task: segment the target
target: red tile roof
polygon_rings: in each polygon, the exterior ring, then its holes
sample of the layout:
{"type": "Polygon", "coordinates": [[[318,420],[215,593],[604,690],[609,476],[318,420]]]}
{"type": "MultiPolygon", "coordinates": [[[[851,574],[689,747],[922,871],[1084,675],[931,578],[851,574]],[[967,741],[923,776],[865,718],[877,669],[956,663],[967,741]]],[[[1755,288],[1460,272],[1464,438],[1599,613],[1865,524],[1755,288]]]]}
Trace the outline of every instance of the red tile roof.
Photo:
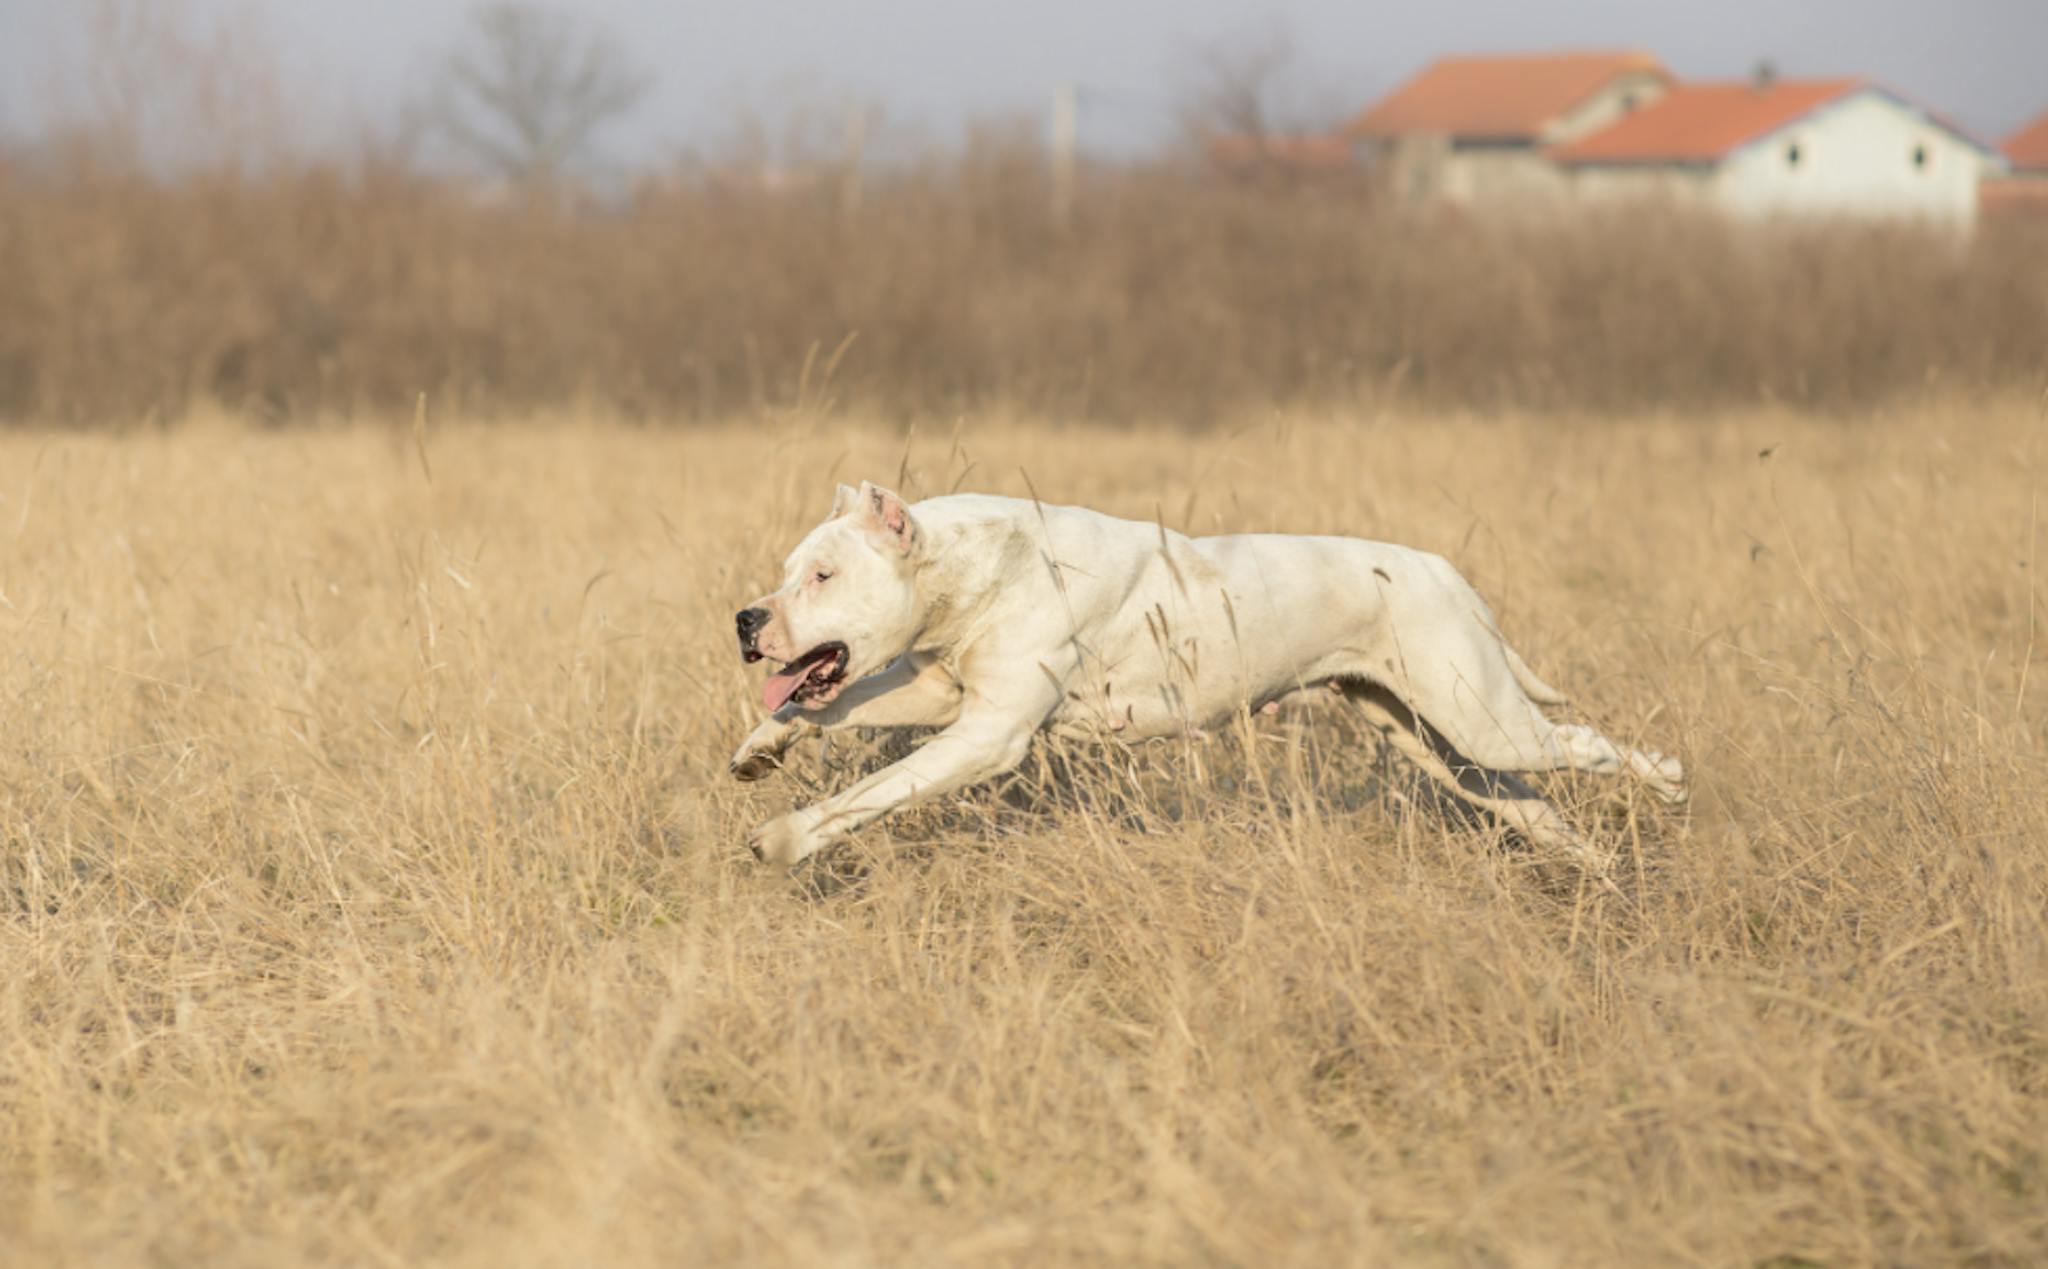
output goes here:
{"type": "Polygon", "coordinates": [[[1634,51],[1444,58],[1434,63],[1389,96],[1353,119],[1344,130],[1352,136],[1390,136],[1416,131],[1498,139],[1535,138],[1546,125],[1589,98],[1620,74],[1649,71],[1670,80],[1670,73],[1652,53],[1634,51]]]}
{"type": "Polygon", "coordinates": [[[2001,148],[2016,170],[2048,169],[2048,111],[2004,141],[2001,148]]]}
{"type": "Polygon", "coordinates": [[[1866,86],[1863,81],[1851,78],[1778,81],[1763,87],[1751,81],[1683,85],[1609,127],[1551,151],[1553,158],[1566,162],[1716,161],[1741,145],[1784,127],[1818,108],[1866,86]]]}

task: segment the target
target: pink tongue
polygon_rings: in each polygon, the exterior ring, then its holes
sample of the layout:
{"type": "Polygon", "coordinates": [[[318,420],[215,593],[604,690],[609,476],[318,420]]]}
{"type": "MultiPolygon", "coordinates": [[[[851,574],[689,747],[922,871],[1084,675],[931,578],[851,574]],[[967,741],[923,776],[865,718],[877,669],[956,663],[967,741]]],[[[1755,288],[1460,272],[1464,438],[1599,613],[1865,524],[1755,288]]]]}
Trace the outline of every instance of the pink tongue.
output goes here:
{"type": "Polygon", "coordinates": [[[764,708],[771,713],[781,709],[819,663],[814,661],[794,663],[770,675],[763,683],[762,698],[764,708]]]}

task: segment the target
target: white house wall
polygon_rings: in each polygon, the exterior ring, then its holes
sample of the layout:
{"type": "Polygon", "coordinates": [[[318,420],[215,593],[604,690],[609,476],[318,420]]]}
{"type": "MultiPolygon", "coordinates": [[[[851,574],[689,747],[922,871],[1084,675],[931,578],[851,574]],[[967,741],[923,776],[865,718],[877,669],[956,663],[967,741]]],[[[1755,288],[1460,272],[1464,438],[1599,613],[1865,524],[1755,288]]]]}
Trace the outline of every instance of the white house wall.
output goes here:
{"type": "Polygon", "coordinates": [[[1714,201],[1732,214],[1755,219],[1786,215],[1848,215],[1912,219],[1966,230],[1975,223],[1982,156],[1971,147],[1879,93],[1864,92],[1834,104],[1742,148],[1724,160],[1713,182],[1714,201]],[[1913,165],[1914,148],[1925,147],[1925,166],[1913,165]],[[1796,165],[1787,157],[1796,144],[1799,157],[1796,165]]]}
{"type": "Polygon", "coordinates": [[[1672,164],[1588,165],[1571,169],[1571,190],[1582,205],[1597,206],[1638,203],[1697,208],[1708,204],[1713,193],[1715,172],[1712,168],[1672,164]]]}
{"type": "Polygon", "coordinates": [[[1566,177],[1549,158],[1533,148],[1515,147],[1457,148],[1441,134],[1411,134],[1383,144],[1378,154],[1390,188],[1401,201],[1414,205],[1442,202],[1513,215],[1533,208],[1554,209],[1568,188],[1566,177]]]}
{"type": "Polygon", "coordinates": [[[1442,156],[1440,196],[1455,203],[1508,214],[1553,211],[1569,186],[1555,163],[1535,149],[1452,149],[1442,156]]]}

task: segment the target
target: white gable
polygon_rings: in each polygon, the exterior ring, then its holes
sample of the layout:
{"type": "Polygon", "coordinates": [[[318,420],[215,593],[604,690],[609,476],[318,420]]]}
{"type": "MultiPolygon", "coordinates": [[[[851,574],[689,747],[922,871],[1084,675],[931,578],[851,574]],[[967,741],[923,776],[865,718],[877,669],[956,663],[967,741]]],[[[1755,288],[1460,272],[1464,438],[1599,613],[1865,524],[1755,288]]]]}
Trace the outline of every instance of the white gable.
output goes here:
{"type": "Polygon", "coordinates": [[[1976,217],[1977,187],[1985,165],[1985,152],[1965,138],[1881,90],[1866,87],[1738,148],[1721,163],[1712,181],[1716,202],[1732,213],[1750,217],[1811,214],[1901,218],[1967,227],[1976,217]]]}

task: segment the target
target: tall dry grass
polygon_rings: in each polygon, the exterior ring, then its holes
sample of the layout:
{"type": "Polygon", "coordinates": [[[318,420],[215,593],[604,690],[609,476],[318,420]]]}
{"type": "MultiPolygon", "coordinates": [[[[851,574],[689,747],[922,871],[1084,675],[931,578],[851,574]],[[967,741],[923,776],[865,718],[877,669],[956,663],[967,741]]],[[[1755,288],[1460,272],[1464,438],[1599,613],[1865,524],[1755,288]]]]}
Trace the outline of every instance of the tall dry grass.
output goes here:
{"type": "Polygon", "coordinates": [[[1908,229],[1834,224],[1754,230],[1642,208],[1573,220],[1502,223],[1397,214],[1360,186],[1244,187],[1162,167],[1092,172],[1066,232],[1049,217],[1042,155],[995,138],[959,159],[872,179],[857,210],[845,206],[837,180],[774,195],[697,180],[607,208],[480,202],[476,193],[373,162],[354,174],[286,168],[166,184],[89,168],[0,174],[0,419],[91,423],[173,417],[214,402],[279,420],[406,410],[419,391],[474,416],[562,408],[704,422],[798,401],[823,356],[851,338],[831,380],[836,398],[891,417],[943,418],[998,403],[1050,417],[1129,423],[1212,423],[1247,408],[1532,408],[1616,412],[1788,404],[1845,413],[1877,403],[1989,390],[2040,391],[2048,342],[2048,224],[1993,224],[1967,249],[1908,229]]]}
{"type": "Polygon", "coordinates": [[[591,422],[430,428],[422,458],[401,429],[254,431],[221,422],[114,436],[17,430],[0,442],[0,1244],[17,1264],[1247,1263],[2028,1265],[2048,1256],[2048,776],[2037,665],[2041,414],[2011,401],[1867,417],[1853,430],[1773,411],[1639,425],[1284,415],[1197,440],[969,417],[952,436],[811,416],[691,433],[591,422]],[[1628,854],[1627,902],[1595,901],[1482,832],[1441,817],[1343,721],[1074,763],[892,822],[793,877],[744,858],[743,829],[867,758],[848,744],[765,786],[730,785],[722,765],[750,720],[752,676],[731,653],[728,615],[825,503],[833,474],[1018,492],[1037,491],[1188,527],[1353,531],[1446,550],[1493,597],[1516,644],[1606,727],[1684,754],[1698,789],[1688,816],[1652,809],[1624,785],[1556,783],[1572,814],[1628,854]]]}

